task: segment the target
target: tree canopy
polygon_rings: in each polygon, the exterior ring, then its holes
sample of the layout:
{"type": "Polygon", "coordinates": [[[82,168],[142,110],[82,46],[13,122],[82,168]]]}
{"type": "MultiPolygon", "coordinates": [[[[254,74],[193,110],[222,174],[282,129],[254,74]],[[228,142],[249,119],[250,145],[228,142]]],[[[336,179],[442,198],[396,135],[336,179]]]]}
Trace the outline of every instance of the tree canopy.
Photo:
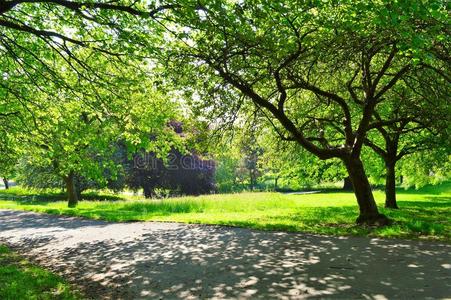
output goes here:
{"type": "Polygon", "coordinates": [[[196,1],[185,1],[182,6],[169,11],[171,17],[167,26],[174,36],[166,45],[172,61],[166,66],[184,70],[176,74],[200,77],[201,82],[189,92],[198,91],[201,87],[210,98],[199,97],[201,104],[207,106],[228,107],[228,112],[241,107],[241,102],[249,100],[255,108],[264,112],[282,139],[294,141],[321,159],[339,158],[343,161],[349,173],[360,208],[359,222],[379,222],[385,218],[378,213],[360,156],[368,133],[371,129],[396,123],[409,116],[409,110],[402,111],[399,116],[382,119],[380,111],[386,102],[391,101],[387,97],[393,90],[404,84],[406,78],[416,76],[427,70],[433,70],[442,76],[447,71],[440,68],[447,48],[447,37],[443,35],[447,13],[445,3],[433,1],[424,6],[409,2],[390,2],[364,3],[360,1],[347,1],[337,6],[333,3],[279,2],[267,1],[231,2],[217,1],[201,4],[196,1]],[[232,97],[236,93],[244,97],[232,97]]]}
{"type": "MultiPolygon", "coordinates": [[[[435,0],[413,1],[278,1],[262,0],[240,1],[132,1],[10,0],[0,2],[0,62],[3,68],[0,83],[0,130],[3,134],[0,151],[12,162],[25,147],[36,165],[50,166],[65,180],[72,204],[76,203],[73,178],[78,174],[102,181],[105,168],[114,175],[117,166],[112,157],[112,147],[120,140],[129,147],[154,153],[161,158],[190,139],[180,139],[168,125],[171,120],[184,118],[198,124],[208,121],[210,128],[201,128],[205,133],[217,132],[226,127],[239,128],[250,119],[254,120],[239,151],[246,156],[246,167],[250,173],[250,186],[255,187],[260,159],[265,159],[255,132],[273,130],[279,140],[295,144],[289,151],[296,152],[301,147],[319,159],[328,161],[317,165],[318,177],[349,175],[360,210],[358,223],[387,224],[389,220],[379,213],[373,197],[363,150],[367,145],[385,160],[387,175],[387,198],[394,191],[395,163],[405,155],[439,147],[441,152],[448,153],[450,75],[448,2],[435,0]],[[333,172],[324,171],[328,167],[334,168],[333,172]]],[[[292,155],[295,161],[309,160],[312,156],[292,155]]],[[[272,163],[273,172],[284,164],[272,163]]],[[[10,173],[6,163],[1,172],[10,173]]]]}

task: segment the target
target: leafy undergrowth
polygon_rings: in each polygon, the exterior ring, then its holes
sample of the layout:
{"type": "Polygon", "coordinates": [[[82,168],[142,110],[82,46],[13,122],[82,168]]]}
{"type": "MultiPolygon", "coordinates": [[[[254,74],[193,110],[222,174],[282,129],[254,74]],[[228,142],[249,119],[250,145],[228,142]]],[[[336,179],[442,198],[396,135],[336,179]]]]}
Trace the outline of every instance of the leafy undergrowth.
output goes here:
{"type": "Polygon", "coordinates": [[[451,241],[451,184],[447,183],[440,186],[430,187],[420,190],[398,190],[398,200],[399,210],[383,209],[384,193],[376,190],[374,194],[382,212],[396,221],[390,226],[375,228],[356,226],[354,222],[359,213],[353,193],[331,192],[301,195],[273,193],[255,193],[221,194],[196,197],[184,197],[159,200],[87,201],[81,201],[75,209],[67,208],[66,202],[32,201],[0,201],[0,208],[29,210],[54,214],[60,214],[112,221],[169,221],[189,223],[226,225],[268,230],[298,231],[323,234],[372,236],[396,238],[431,239],[446,241],[451,241]]]}
{"type": "Polygon", "coordinates": [[[72,290],[69,284],[65,282],[62,278],[46,270],[32,264],[18,255],[11,251],[5,245],[0,245],[0,299],[6,300],[31,299],[81,299],[80,295],[72,290]]]}

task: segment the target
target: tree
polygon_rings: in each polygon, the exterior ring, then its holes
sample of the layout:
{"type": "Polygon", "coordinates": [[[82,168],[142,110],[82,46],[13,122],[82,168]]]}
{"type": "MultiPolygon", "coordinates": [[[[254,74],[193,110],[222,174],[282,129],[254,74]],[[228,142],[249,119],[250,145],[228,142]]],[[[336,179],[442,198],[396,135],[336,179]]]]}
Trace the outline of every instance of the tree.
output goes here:
{"type": "MultiPolygon", "coordinates": [[[[128,155],[123,155],[123,163],[125,166],[127,182],[129,186],[133,189],[143,188],[145,197],[150,198],[156,196],[157,189],[168,189],[172,194],[193,195],[197,195],[211,193],[216,190],[215,183],[215,173],[216,165],[213,160],[204,159],[196,153],[195,149],[188,150],[178,147],[172,147],[165,157],[160,153],[146,151],[141,149],[132,155],[133,159],[128,159],[128,155]]],[[[193,138],[183,131],[183,127],[181,122],[170,121],[169,125],[182,139],[193,138]]],[[[151,136],[151,139],[155,138],[151,136]]]]}
{"type": "Polygon", "coordinates": [[[242,189],[238,185],[237,175],[236,172],[239,167],[240,160],[236,152],[229,148],[224,147],[219,154],[215,155],[215,160],[217,165],[215,173],[215,181],[217,186],[217,190],[221,193],[235,192],[242,189]]]}
{"type": "Polygon", "coordinates": [[[437,184],[449,180],[451,173],[451,162],[450,147],[441,147],[437,149],[426,150],[419,152],[415,152],[401,160],[398,167],[400,173],[402,177],[402,183],[404,187],[411,187],[420,188],[429,184],[437,184]]]}
{"type": "MultiPolygon", "coordinates": [[[[31,157],[27,154],[20,157],[17,164],[14,167],[16,182],[22,186],[24,186],[42,190],[49,189],[60,189],[64,192],[66,189],[65,182],[50,160],[47,165],[44,161],[31,156],[31,157]]],[[[83,191],[90,189],[102,189],[107,188],[114,191],[122,191],[125,187],[125,178],[123,170],[120,168],[115,168],[115,170],[111,170],[105,167],[101,176],[104,180],[100,181],[97,179],[88,178],[77,174],[74,177],[74,182],[75,190],[78,199],[81,199],[83,191]]],[[[116,165],[120,165],[122,161],[120,159],[119,150],[123,148],[118,148],[112,158],[110,155],[106,158],[112,160],[116,165]]],[[[97,161],[99,165],[107,165],[101,161],[105,158],[98,156],[90,158],[97,161]]]]}
{"type": "MultiPolygon", "coordinates": [[[[54,167],[66,181],[71,206],[75,205],[77,193],[73,183],[77,175],[75,171],[62,165],[60,160],[70,160],[75,164],[92,161],[80,159],[88,150],[105,143],[110,132],[97,136],[105,138],[98,144],[94,143],[102,139],[81,141],[76,138],[85,138],[82,134],[76,137],[70,126],[74,125],[78,117],[85,120],[77,124],[93,137],[95,130],[89,132],[90,123],[98,123],[105,115],[105,94],[108,90],[110,97],[118,98],[118,89],[123,89],[130,80],[118,81],[117,73],[113,76],[111,69],[120,66],[130,70],[147,63],[143,57],[154,49],[152,35],[147,35],[153,27],[147,20],[156,19],[158,14],[173,6],[168,4],[157,7],[152,3],[143,4],[136,1],[78,1],[62,0],[48,1],[13,0],[0,2],[0,63],[2,67],[2,76],[0,80],[0,96],[6,96],[10,103],[7,111],[0,110],[1,118],[10,124],[17,115],[23,124],[14,130],[8,129],[11,135],[20,136],[24,130],[30,134],[26,139],[32,143],[45,158],[53,161],[54,167]],[[57,112],[59,106],[67,109],[72,115],[67,114],[64,125],[49,117],[61,117],[63,111],[57,112]],[[90,147],[79,146],[87,141],[94,142],[90,147]],[[40,138],[32,139],[31,134],[38,134],[40,138]],[[50,140],[56,142],[50,146],[45,143],[50,140]],[[103,62],[104,66],[99,68],[99,62],[103,62]],[[143,49],[143,53],[138,53],[138,49],[143,49]],[[82,106],[89,107],[84,112],[82,106]],[[57,132],[64,127],[65,132],[57,132]],[[93,100],[104,97],[102,101],[93,100]],[[44,114],[49,108],[49,115],[44,114]],[[75,108],[77,99],[79,107],[75,108]],[[65,142],[77,144],[66,145],[65,142]],[[109,66],[105,68],[105,61],[109,66]],[[135,44],[140,47],[131,47],[135,44]],[[72,101],[69,105],[67,99],[72,101]]],[[[103,125],[96,124],[101,130],[103,125]]]]}
{"type": "Polygon", "coordinates": [[[386,94],[399,84],[405,76],[413,76],[414,72],[431,64],[435,57],[428,55],[433,44],[442,50],[444,23],[446,19],[446,8],[444,3],[432,1],[420,7],[414,3],[406,2],[396,3],[351,1],[338,5],[326,3],[318,4],[258,0],[242,3],[217,1],[201,4],[197,1],[184,1],[182,6],[168,12],[170,18],[166,26],[173,34],[173,39],[167,41],[168,56],[173,60],[164,67],[173,70],[177,69],[179,74],[187,74],[189,79],[182,84],[192,83],[192,78],[197,76],[203,80],[194,90],[202,90],[211,97],[196,97],[206,107],[228,105],[229,110],[240,108],[241,103],[249,101],[266,115],[282,139],[293,141],[321,159],[338,158],[343,162],[353,185],[360,212],[357,223],[378,224],[388,224],[388,219],[378,211],[361,158],[361,153],[368,131],[383,125],[398,122],[392,119],[382,122],[376,118],[377,109],[386,99],[386,94]],[[232,97],[235,93],[245,97],[232,97]]]}
{"type": "Polygon", "coordinates": [[[5,189],[9,189],[9,179],[13,178],[14,176],[14,171],[15,161],[13,158],[7,157],[2,157],[0,160],[0,177],[2,177],[3,183],[5,189]]]}
{"type": "Polygon", "coordinates": [[[263,153],[263,148],[259,144],[257,136],[259,133],[259,129],[255,123],[256,117],[254,117],[253,120],[245,131],[240,140],[240,152],[242,156],[242,163],[245,170],[247,171],[249,180],[249,189],[253,191],[256,187],[258,178],[261,175],[260,164],[261,157],[263,153]]]}
{"type": "MultiPolygon", "coordinates": [[[[386,170],[385,191],[385,207],[397,209],[396,194],[396,175],[395,171],[397,162],[407,155],[421,151],[437,149],[443,147],[449,149],[449,129],[450,113],[448,105],[451,86],[444,76],[430,70],[421,70],[425,73],[414,80],[407,77],[404,81],[405,85],[394,88],[390,97],[391,101],[386,103],[383,108],[384,115],[377,114],[376,116],[380,122],[388,125],[375,127],[382,138],[384,146],[379,146],[374,137],[369,136],[365,143],[377,153],[384,161],[386,170]],[[403,117],[399,113],[409,111],[408,117],[403,117]],[[387,120],[399,120],[391,124],[387,120]]],[[[447,72],[445,68],[443,74],[447,72]]]]}
{"type": "MultiPolygon", "coordinates": [[[[65,60],[54,58],[53,67],[64,79],[70,88],[58,89],[58,85],[49,84],[44,91],[33,85],[26,85],[27,91],[33,91],[33,102],[24,101],[24,105],[20,109],[20,115],[30,111],[24,120],[25,129],[22,147],[26,149],[24,155],[30,159],[35,167],[51,171],[64,180],[70,208],[76,206],[81,192],[80,188],[82,183],[92,181],[104,186],[121,171],[121,166],[115,162],[114,151],[118,141],[125,141],[131,149],[143,148],[152,150],[156,153],[166,153],[170,148],[164,144],[176,143],[174,133],[167,127],[167,122],[176,115],[176,106],[167,97],[157,93],[148,74],[135,69],[132,64],[116,65],[93,52],[83,49],[76,54],[96,69],[98,73],[109,74],[108,82],[93,82],[88,79],[92,75],[89,69],[75,73],[66,71],[65,60]],[[149,133],[156,137],[152,140],[147,139],[149,133]]],[[[18,100],[25,94],[21,92],[14,100],[18,100]]],[[[18,136],[20,128],[13,133],[18,136]]],[[[23,80],[19,73],[15,77],[23,80]]]]}
{"type": "Polygon", "coordinates": [[[17,161],[17,157],[14,149],[8,148],[8,141],[5,140],[9,137],[4,132],[0,138],[0,176],[3,181],[5,189],[9,189],[9,184],[8,179],[11,179],[14,175],[14,168],[17,161]]]}
{"type": "MultiPolygon", "coordinates": [[[[41,75],[51,79],[62,79],[53,70],[52,64],[47,58],[58,56],[66,60],[68,67],[74,71],[91,67],[76,54],[79,48],[88,48],[98,53],[103,53],[111,59],[119,59],[126,54],[130,57],[135,56],[137,48],[132,49],[131,44],[136,43],[147,52],[152,45],[151,35],[141,38],[142,34],[152,31],[152,22],[147,22],[147,19],[158,20],[161,13],[177,5],[169,3],[157,6],[155,1],[110,1],[32,0],[5,0],[0,3],[0,27],[2,31],[0,38],[1,50],[5,56],[11,58],[18,64],[30,70],[34,69],[33,65],[18,54],[23,51],[31,55],[35,65],[42,65],[50,72],[41,75]]],[[[89,70],[94,73],[95,68],[89,70]]]]}
{"type": "Polygon", "coordinates": [[[22,134],[19,130],[21,127],[21,119],[20,110],[11,104],[10,99],[7,94],[2,94],[0,97],[0,177],[2,177],[4,183],[5,189],[9,188],[9,180],[15,176],[15,166],[18,161],[21,151],[20,147],[22,134]]]}
{"type": "Polygon", "coordinates": [[[139,59],[139,65],[145,64],[142,54],[137,54],[140,48],[147,54],[152,51],[152,35],[146,35],[153,27],[147,23],[147,19],[155,19],[159,13],[172,7],[170,5],[156,6],[152,3],[143,4],[136,1],[91,1],[80,1],[61,0],[48,1],[12,0],[0,2],[0,62],[2,66],[2,74],[0,89],[2,94],[7,92],[14,95],[16,101],[27,108],[31,114],[34,108],[33,90],[47,93],[51,97],[57,95],[56,91],[63,89],[69,91],[74,89],[73,82],[68,81],[68,74],[89,82],[94,86],[104,83],[114,91],[114,86],[110,81],[110,74],[104,69],[97,69],[96,58],[109,61],[110,64],[130,65],[133,59],[139,59]],[[90,49],[88,57],[83,49],[90,49]],[[58,64],[54,64],[54,60],[60,60],[58,64]],[[139,47],[132,47],[133,44],[139,44],[139,47]],[[61,66],[62,61],[64,65],[63,73],[61,66]]]}
{"type": "Polygon", "coordinates": [[[268,173],[281,184],[280,188],[284,187],[293,190],[303,189],[326,182],[335,182],[341,180],[346,172],[338,159],[321,160],[304,149],[296,143],[281,140],[277,135],[270,131],[268,127],[266,131],[263,135],[263,140],[262,145],[264,150],[264,154],[262,160],[262,167],[265,171],[265,176],[268,173]]]}

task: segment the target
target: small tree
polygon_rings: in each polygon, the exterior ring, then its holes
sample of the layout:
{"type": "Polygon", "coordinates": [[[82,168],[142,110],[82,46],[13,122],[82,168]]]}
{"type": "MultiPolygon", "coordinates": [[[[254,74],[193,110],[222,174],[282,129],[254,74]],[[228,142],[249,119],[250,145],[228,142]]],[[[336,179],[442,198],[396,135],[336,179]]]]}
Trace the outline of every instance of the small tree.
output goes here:
{"type": "Polygon", "coordinates": [[[263,153],[263,148],[259,144],[257,137],[257,129],[254,124],[250,124],[251,128],[247,129],[245,134],[242,135],[240,142],[240,152],[242,155],[242,160],[243,166],[246,170],[248,174],[249,182],[249,189],[253,191],[256,187],[258,178],[261,175],[260,164],[261,157],[263,153]]]}
{"type": "MultiPolygon", "coordinates": [[[[76,206],[80,195],[78,179],[82,178],[86,181],[93,181],[102,186],[107,184],[109,178],[114,178],[122,166],[116,164],[114,155],[118,140],[125,141],[131,149],[142,148],[151,149],[157,153],[167,153],[170,149],[164,144],[174,142],[175,136],[166,124],[176,113],[176,106],[166,97],[156,92],[150,79],[136,69],[110,65],[108,61],[82,48],[80,55],[86,56],[85,60],[96,65],[99,72],[108,72],[110,76],[107,85],[93,85],[90,72],[74,74],[66,71],[62,60],[54,60],[54,67],[59,66],[71,88],[54,91],[54,98],[48,92],[34,88],[34,105],[25,124],[30,127],[24,146],[35,166],[46,168],[50,166],[54,173],[64,180],[70,208],[76,206]],[[158,138],[149,140],[149,133],[158,138]],[[110,176],[104,176],[107,169],[110,176]]],[[[24,107],[21,112],[29,111],[24,107]]]]}
{"type": "Polygon", "coordinates": [[[392,90],[391,100],[379,109],[384,111],[384,114],[375,114],[380,123],[375,128],[380,136],[369,135],[365,143],[377,153],[384,161],[386,170],[385,189],[385,207],[397,209],[396,192],[396,163],[406,156],[416,152],[443,148],[449,148],[449,126],[450,118],[448,104],[448,96],[451,92],[451,86],[445,76],[438,73],[434,70],[423,70],[424,73],[415,80],[408,78],[404,80],[405,86],[400,86],[392,90]],[[382,136],[383,146],[379,146],[377,140],[382,136]],[[405,117],[401,116],[407,111],[410,113],[405,117]],[[392,123],[388,120],[398,120],[392,123]]]}

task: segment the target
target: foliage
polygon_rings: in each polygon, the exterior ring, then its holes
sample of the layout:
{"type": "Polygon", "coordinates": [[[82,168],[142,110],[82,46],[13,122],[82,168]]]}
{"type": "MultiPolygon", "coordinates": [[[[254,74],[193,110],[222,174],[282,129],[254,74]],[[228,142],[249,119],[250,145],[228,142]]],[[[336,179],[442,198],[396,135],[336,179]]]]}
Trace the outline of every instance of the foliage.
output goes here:
{"type": "MultiPolygon", "coordinates": [[[[165,24],[172,34],[172,39],[165,39],[168,58],[164,68],[180,85],[193,105],[204,108],[205,116],[217,121],[234,121],[239,111],[258,111],[264,115],[282,140],[293,141],[321,159],[340,159],[345,165],[353,184],[361,214],[358,221],[363,222],[385,218],[378,213],[361,159],[362,150],[368,132],[375,128],[398,122],[398,116],[390,116],[389,120],[380,118],[392,91],[404,86],[407,78],[419,78],[429,69],[443,76],[443,52],[446,56],[447,38],[442,33],[446,28],[447,12],[445,3],[438,1],[427,1],[424,6],[409,2],[379,2],[347,1],[337,4],[329,2],[289,2],[257,0],[248,2],[231,2],[215,1],[201,4],[196,1],[184,1],[180,6],[168,12],[170,16],[165,24]],[[197,82],[192,78],[203,78],[197,82]]],[[[399,118],[411,117],[411,108],[399,110],[399,118]]]]}
{"type": "Polygon", "coordinates": [[[228,151],[223,148],[222,153],[215,156],[215,160],[217,164],[215,175],[215,181],[217,185],[217,188],[220,193],[224,193],[240,191],[244,188],[238,181],[236,172],[239,167],[240,160],[234,152],[233,154],[231,150],[228,151]]]}
{"type": "Polygon", "coordinates": [[[417,189],[429,184],[439,184],[449,179],[451,175],[451,157],[448,150],[444,149],[436,149],[432,151],[425,151],[413,154],[405,159],[405,161],[401,161],[400,172],[403,179],[402,185],[405,187],[415,187],[417,189]]]}
{"type": "Polygon", "coordinates": [[[20,136],[14,134],[14,130],[12,131],[17,124],[18,120],[15,115],[8,115],[8,108],[2,105],[8,106],[7,101],[3,101],[7,99],[2,99],[4,100],[0,100],[0,177],[7,179],[13,178],[15,174],[15,166],[19,158],[21,150],[18,146],[19,141],[18,137],[20,136]],[[7,111],[3,115],[1,114],[3,111],[7,111]]]}
{"type": "MultiPolygon", "coordinates": [[[[134,189],[143,188],[145,197],[155,197],[157,190],[169,190],[171,194],[180,195],[195,195],[211,193],[215,191],[215,184],[214,180],[215,168],[215,161],[204,159],[193,150],[190,152],[184,151],[173,147],[169,152],[166,157],[161,157],[158,153],[141,150],[134,154],[131,160],[123,156],[123,162],[125,165],[125,175],[128,186],[134,189]]],[[[185,138],[185,133],[180,122],[171,121],[170,126],[174,131],[178,135],[183,139],[185,138]]]]}
{"type": "Polygon", "coordinates": [[[148,7],[135,3],[112,4],[97,2],[82,3],[51,1],[3,1],[0,5],[0,26],[2,33],[0,40],[1,64],[4,68],[0,82],[0,130],[15,139],[7,151],[1,148],[0,157],[26,149],[24,155],[37,168],[53,169],[53,174],[70,183],[76,177],[86,179],[79,180],[104,186],[109,178],[117,177],[121,172],[121,167],[114,163],[112,148],[118,140],[125,140],[130,148],[144,147],[155,152],[163,153],[169,149],[174,136],[166,127],[168,119],[173,117],[178,107],[156,91],[149,75],[149,59],[144,59],[143,54],[151,52],[152,39],[150,35],[138,42],[138,36],[150,30],[145,18],[154,18],[161,8],[153,7],[152,16],[145,13],[148,7]],[[142,137],[150,132],[162,139],[151,141],[142,137]],[[141,45],[134,51],[131,47],[135,42],[141,45]],[[138,49],[144,50],[138,55],[138,49]]]}
{"type": "Polygon", "coordinates": [[[148,152],[142,152],[135,155],[133,160],[128,161],[128,169],[130,173],[126,173],[128,186],[133,189],[143,188],[145,196],[149,198],[157,196],[156,192],[159,188],[169,190],[171,195],[194,195],[207,194],[215,191],[214,177],[215,165],[212,160],[204,160],[194,153],[188,154],[183,154],[179,151],[174,149],[169,152],[166,162],[163,159],[156,157],[154,153],[148,152]]]}
{"type": "MultiPolygon", "coordinates": [[[[46,85],[47,90],[43,91],[34,86],[26,86],[34,92],[33,108],[22,107],[17,112],[24,126],[9,130],[9,134],[23,138],[21,143],[16,143],[16,149],[20,149],[27,164],[32,164],[35,170],[45,171],[48,176],[39,176],[41,183],[38,178],[22,180],[37,186],[46,183],[56,183],[45,187],[57,186],[55,177],[59,177],[71,186],[75,184],[74,191],[67,189],[70,197],[84,189],[96,186],[105,187],[123,173],[122,166],[115,162],[115,147],[120,140],[125,142],[130,149],[144,148],[163,155],[170,149],[170,143],[177,144],[177,137],[167,126],[168,121],[177,114],[177,105],[155,90],[152,82],[145,72],[141,72],[132,66],[116,65],[90,51],[83,49],[76,53],[98,71],[109,74],[108,82],[94,85],[89,76],[93,76],[89,70],[81,70],[76,73],[66,72],[65,60],[53,58],[53,70],[58,69],[69,87],[60,90],[58,86],[46,85]],[[148,137],[149,133],[156,137],[152,141],[148,137]]],[[[22,174],[21,179],[31,174],[26,174],[22,174]]]]}
{"type": "Polygon", "coordinates": [[[53,168],[50,164],[46,165],[39,165],[33,162],[32,158],[22,157],[15,166],[17,175],[16,180],[19,184],[25,187],[32,188],[43,189],[54,188],[58,188],[63,189],[64,185],[63,181],[61,177],[53,168]]]}
{"type": "MultiPolygon", "coordinates": [[[[16,174],[15,179],[17,183],[25,187],[38,189],[39,190],[54,189],[65,190],[64,182],[61,177],[52,165],[44,165],[41,163],[36,163],[32,158],[22,157],[15,167],[16,174]]],[[[102,178],[105,182],[102,184],[94,179],[88,178],[77,174],[74,179],[76,188],[79,195],[84,191],[90,189],[98,189],[96,190],[107,188],[114,191],[122,191],[125,187],[125,176],[123,173],[122,167],[119,167],[119,171],[113,177],[109,169],[103,169],[102,178]]],[[[112,159],[117,164],[121,163],[115,155],[112,159]]],[[[96,157],[100,161],[103,157],[96,157]]]]}
{"type": "Polygon", "coordinates": [[[247,184],[252,188],[272,181],[275,188],[281,185],[303,187],[326,181],[337,181],[348,175],[352,178],[361,212],[378,216],[367,175],[375,182],[381,182],[383,167],[380,160],[363,148],[364,144],[376,149],[376,153],[394,153],[396,158],[421,150],[427,150],[424,154],[415,153],[398,167],[407,185],[419,185],[449,178],[449,33],[449,3],[437,0],[413,1],[279,1],[262,0],[240,1],[97,1],[38,1],[18,0],[0,2],[0,63],[3,67],[0,82],[0,176],[14,176],[17,161],[20,181],[36,187],[57,187],[62,179],[80,193],[86,187],[122,189],[132,167],[121,164],[122,157],[138,150],[150,154],[158,169],[137,172],[133,187],[146,186],[146,196],[157,186],[192,193],[212,190],[212,169],[197,167],[175,171],[164,166],[169,152],[177,161],[190,156],[194,165],[200,164],[208,152],[209,130],[216,132],[227,126],[241,132],[241,142],[215,152],[219,163],[216,176],[220,190],[236,191],[247,184]],[[181,111],[188,116],[182,121],[192,127],[184,139],[173,132],[168,120],[180,119],[181,111]],[[202,185],[194,188],[195,180],[201,178],[202,185]],[[116,150],[118,143],[123,143],[124,150],[116,150]],[[190,149],[191,155],[185,155],[183,148],[190,149]],[[439,167],[432,157],[444,163],[439,167]],[[436,129],[442,134],[437,138],[436,129]]]}

